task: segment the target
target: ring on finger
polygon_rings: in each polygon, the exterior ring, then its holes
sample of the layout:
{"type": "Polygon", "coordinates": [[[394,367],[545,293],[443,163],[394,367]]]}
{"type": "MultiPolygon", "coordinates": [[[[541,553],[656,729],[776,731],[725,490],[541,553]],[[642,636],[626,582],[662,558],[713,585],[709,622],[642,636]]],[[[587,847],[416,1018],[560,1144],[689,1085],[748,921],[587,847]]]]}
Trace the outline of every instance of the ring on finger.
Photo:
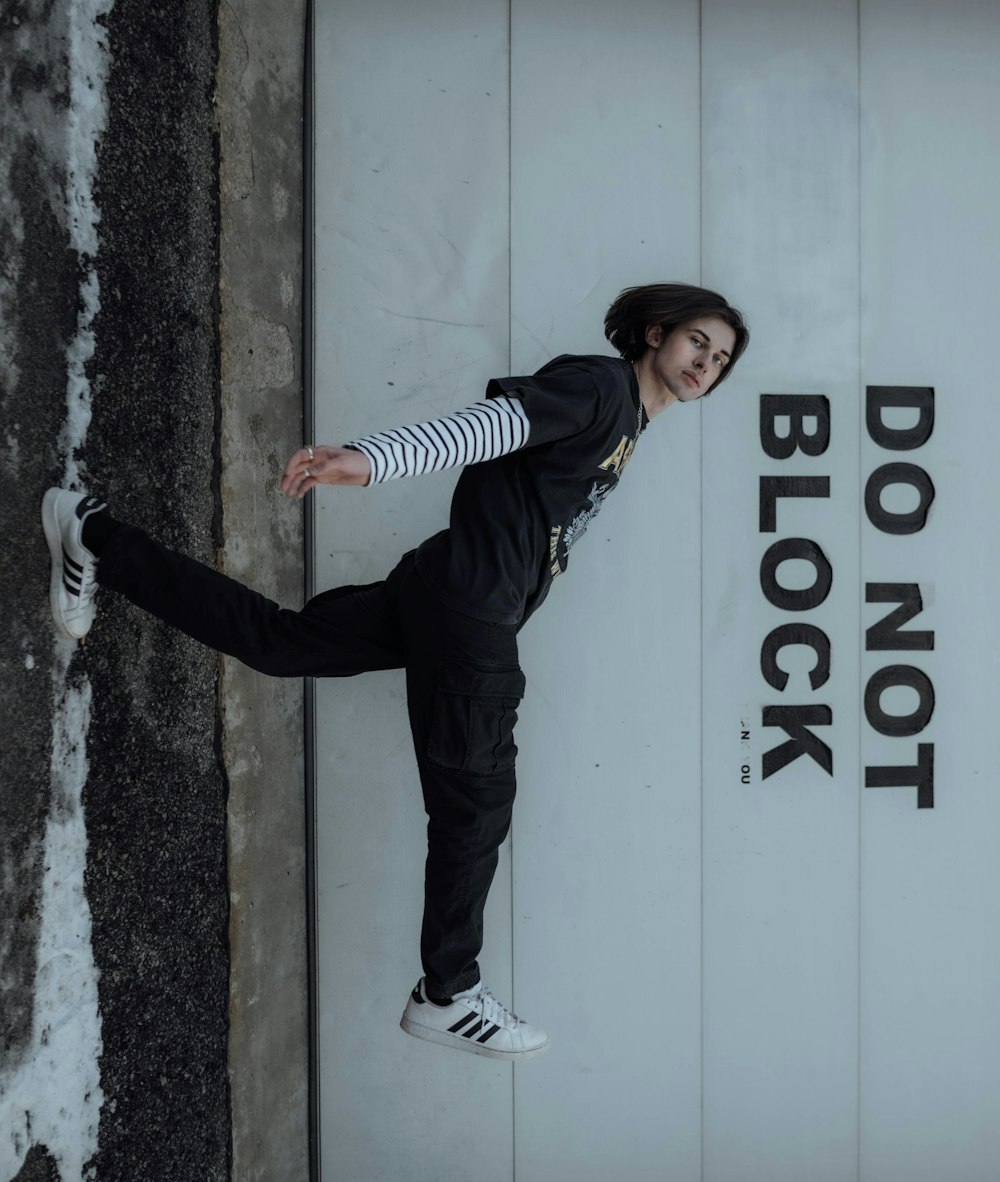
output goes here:
{"type": "Polygon", "coordinates": [[[309,460],[311,463],[315,457],[314,449],[312,445],[306,445],[305,449],[309,460]]]}
{"type": "Polygon", "coordinates": [[[311,478],[314,475],[309,467],[305,468],[304,473],[306,476],[311,478]]]}

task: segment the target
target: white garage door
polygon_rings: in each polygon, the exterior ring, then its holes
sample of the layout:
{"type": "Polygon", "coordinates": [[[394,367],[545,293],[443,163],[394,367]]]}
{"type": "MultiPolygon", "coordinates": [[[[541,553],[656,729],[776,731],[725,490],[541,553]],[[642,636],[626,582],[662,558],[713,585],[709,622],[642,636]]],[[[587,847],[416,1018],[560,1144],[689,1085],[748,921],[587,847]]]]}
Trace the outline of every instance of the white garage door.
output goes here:
{"type": "MultiPolygon", "coordinates": [[[[729,1182],[986,1182],[1000,1171],[1000,801],[991,749],[998,703],[995,516],[1000,487],[994,454],[1000,419],[994,344],[1000,307],[1000,70],[1000,5],[982,0],[702,0],[420,0],[318,0],[316,56],[316,435],[329,443],[451,412],[479,399],[489,376],[530,372],[559,352],[604,352],[602,314],[623,286],[676,279],[718,288],[748,315],[754,339],[734,378],[702,407],[674,407],[647,430],[625,480],[520,641],[529,686],[518,729],[520,798],[488,909],[484,977],[554,1041],[547,1056],[514,1069],[407,1039],[396,1023],[417,975],[425,826],[399,673],[318,686],[321,1135],[326,1182],[605,1182],[609,1179],[729,1182]]],[[[445,524],[453,473],[363,490],[320,490],[315,541],[319,587],[380,579],[402,553],[445,524]]]]}

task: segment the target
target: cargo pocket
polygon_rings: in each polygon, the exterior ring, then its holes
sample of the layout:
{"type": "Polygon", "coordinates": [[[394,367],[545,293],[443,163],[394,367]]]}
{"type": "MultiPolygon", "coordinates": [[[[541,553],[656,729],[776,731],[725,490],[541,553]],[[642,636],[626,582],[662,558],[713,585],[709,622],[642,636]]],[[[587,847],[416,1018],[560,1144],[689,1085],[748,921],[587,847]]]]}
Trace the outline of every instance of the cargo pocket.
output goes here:
{"type": "Polygon", "coordinates": [[[438,667],[435,686],[434,712],[429,731],[426,754],[429,762],[437,766],[474,775],[487,776],[508,770],[514,765],[517,751],[513,736],[518,706],[525,692],[525,678],[520,669],[488,670],[442,662],[438,667]]]}

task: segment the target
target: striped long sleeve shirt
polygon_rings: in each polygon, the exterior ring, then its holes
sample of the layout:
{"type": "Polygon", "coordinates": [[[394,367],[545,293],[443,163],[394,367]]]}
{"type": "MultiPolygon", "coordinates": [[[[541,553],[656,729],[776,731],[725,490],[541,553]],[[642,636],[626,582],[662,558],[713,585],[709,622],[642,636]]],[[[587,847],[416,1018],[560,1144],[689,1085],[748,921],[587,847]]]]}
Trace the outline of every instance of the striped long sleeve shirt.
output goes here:
{"type": "Polygon", "coordinates": [[[370,435],[350,442],[346,446],[361,452],[369,459],[372,470],[369,486],[397,478],[439,471],[456,466],[484,462],[523,448],[527,443],[530,427],[528,419],[519,399],[501,396],[484,400],[446,417],[370,435]]]}

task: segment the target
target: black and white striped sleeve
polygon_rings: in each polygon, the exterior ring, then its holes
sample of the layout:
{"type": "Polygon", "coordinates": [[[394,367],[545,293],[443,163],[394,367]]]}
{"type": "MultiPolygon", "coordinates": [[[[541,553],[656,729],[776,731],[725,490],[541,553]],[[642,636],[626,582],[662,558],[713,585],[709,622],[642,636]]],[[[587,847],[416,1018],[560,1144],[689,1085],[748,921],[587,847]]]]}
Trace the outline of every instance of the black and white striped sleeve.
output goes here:
{"type": "Polygon", "coordinates": [[[371,485],[397,478],[439,471],[447,468],[494,459],[524,447],[529,435],[529,422],[519,399],[502,396],[487,399],[447,417],[374,434],[350,442],[346,446],[360,451],[369,459],[372,468],[371,485]]]}

